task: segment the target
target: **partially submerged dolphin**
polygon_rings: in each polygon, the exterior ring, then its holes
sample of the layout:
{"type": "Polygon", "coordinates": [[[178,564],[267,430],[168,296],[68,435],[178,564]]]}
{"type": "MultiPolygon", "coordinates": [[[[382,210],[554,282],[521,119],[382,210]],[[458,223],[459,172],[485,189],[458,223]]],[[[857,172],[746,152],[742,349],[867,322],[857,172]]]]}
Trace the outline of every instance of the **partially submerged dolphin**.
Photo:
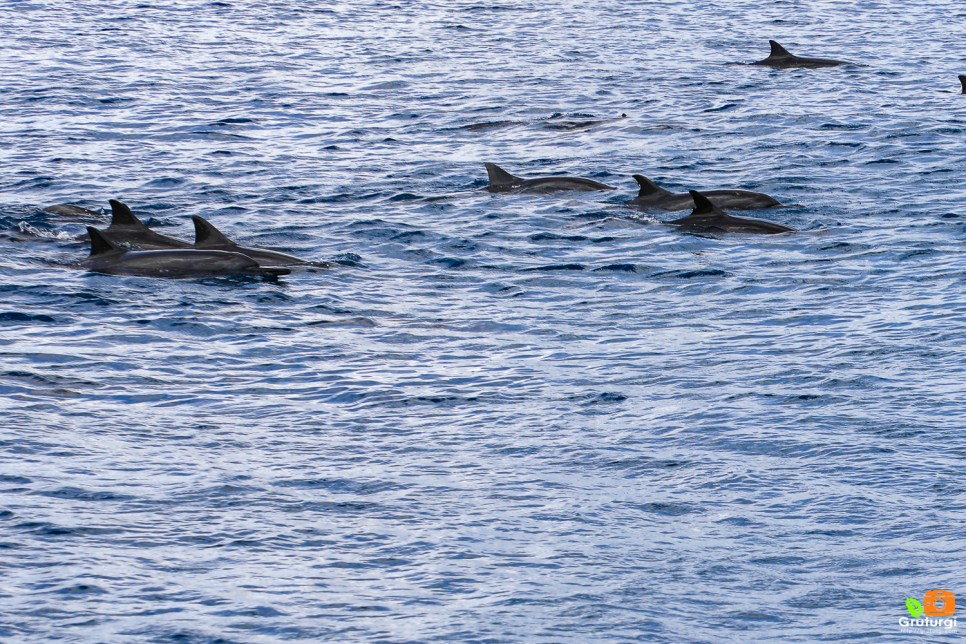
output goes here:
{"type": "Polygon", "coordinates": [[[771,234],[794,231],[794,229],[775,223],[762,220],[736,217],[726,213],[716,206],[703,194],[697,191],[691,190],[690,195],[694,202],[695,206],[693,210],[688,216],[663,223],[675,225],[688,232],[737,232],[771,234]]]}
{"type": "Polygon", "coordinates": [[[581,120],[565,119],[564,115],[560,113],[555,113],[545,119],[527,120],[502,120],[469,124],[460,128],[473,131],[480,131],[506,127],[538,124],[552,130],[561,130],[565,131],[585,129],[596,126],[621,120],[627,117],[627,113],[622,113],[619,117],[611,118],[596,118],[591,115],[581,115],[581,120]]]}
{"type": "Polygon", "coordinates": [[[612,190],[617,188],[589,179],[563,176],[551,176],[526,179],[512,175],[493,163],[485,163],[490,184],[485,189],[491,192],[523,191],[532,192],[546,192],[570,190],[583,191],[606,190],[612,190]]]}
{"type": "Polygon", "coordinates": [[[110,225],[102,234],[116,244],[147,250],[172,249],[184,249],[193,247],[190,243],[174,238],[155,233],[136,217],[126,204],[112,199],[110,203],[112,210],[112,220],[110,225]]]}
{"type": "Polygon", "coordinates": [[[178,249],[156,250],[128,250],[115,244],[94,227],[87,228],[91,241],[91,253],[85,264],[92,272],[154,277],[172,277],[191,278],[232,275],[252,275],[274,277],[290,273],[290,269],[261,267],[255,260],[240,253],[215,250],[178,249]]]}
{"type": "Polygon", "coordinates": [[[331,267],[328,263],[306,261],[284,253],[269,250],[241,247],[224,235],[209,222],[199,216],[191,216],[195,229],[195,241],[194,248],[209,250],[220,250],[240,253],[255,260],[260,266],[275,266],[308,265],[320,267],[331,267]]]}
{"type": "Polygon", "coordinates": [[[768,66],[779,68],[790,68],[794,67],[811,68],[828,67],[849,64],[853,64],[846,61],[842,61],[830,59],[803,57],[796,56],[787,51],[784,47],[774,40],[769,40],[771,51],[769,56],[765,59],[749,64],[768,66]]]}
{"type": "MultiPolygon", "coordinates": [[[[674,193],[662,188],[644,176],[636,173],[633,177],[640,186],[639,195],[627,204],[640,208],[660,210],[682,210],[694,207],[695,202],[689,193],[674,193]]],[[[746,209],[762,209],[781,206],[782,204],[767,194],[744,190],[721,189],[701,192],[719,208],[746,209]]]]}
{"type": "Polygon", "coordinates": [[[607,123],[618,121],[627,117],[627,113],[622,113],[619,117],[599,119],[593,117],[582,120],[555,120],[561,118],[561,114],[555,114],[545,121],[545,125],[548,129],[568,131],[574,130],[585,129],[607,123]]]}
{"type": "Polygon", "coordinates": [[[71,204],[57,204],[44,208],[43,211],[47,213],[65,216],[101,217],[101,213],[78,206],[71,204]]]}
{"type": "Polygon", "coordinates": [[[962,87],[962,94],[966,94],[966,75],[959,75],[958,77],[961,83],[962,87]]]}

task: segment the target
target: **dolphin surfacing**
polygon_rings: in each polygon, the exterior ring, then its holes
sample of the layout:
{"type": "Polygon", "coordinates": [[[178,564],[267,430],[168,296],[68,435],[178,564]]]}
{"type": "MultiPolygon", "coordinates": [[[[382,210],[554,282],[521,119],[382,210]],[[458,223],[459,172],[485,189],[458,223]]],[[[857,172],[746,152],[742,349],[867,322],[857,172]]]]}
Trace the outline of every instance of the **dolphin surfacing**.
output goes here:
{"type": "Polygon", "coordinates": [[[769,40],[771,51],[769,56],[765,59],[749,64],[767,66],[778,68],[812,68],[829,67],[850,64],[849,62],[830,59],[820,58],[800,57],[792,54],[777,42],[773,40],[769,40]]]}
{"type": "Polygon", "coordinates": [[[234,275],[251,275],[271,277],[288,274],[290,269],[260,267],[256,261],[239,253],[215,250],[176,249],[154,250],[128,250],[116,244],[94,227],[87,227],[91,242],[91,254],[84,263],[90,271],[111,274],[153,277],[186,278],[195,278],[234,275]]]}
{"type": "MultiPolygon", "coordinates": [[[[694,201],[689,193],[673,193],[659,186],[643,175],[637,174],[633,175],[640,187],[638,196],[627,204],[647,210],[663,210],[670,211],[694,208],[694,201]]],[[[700,192],[720,208],[729,208],[741,210],[750,209],[763,209],[783,206],[780,202],[767,194],[744,190],[730,189],[721,189],[700,192]]]]}
{"type": "Polygon", "coordinates": [[[493,163],[485,163],[490,184],[485,189],[491,192],[506,192],[513,191],[536,192],[579,191],[612,190],[617,188],[590,179],[574,177],[558,176],[551,176],[528,179],[514,176],[493,163]]]}
{"type": "Polygon", "coordinates": [[[737,217],[728,214],[713,204],[704,194],[692,189],[689,193],[695,204],[693,211],[685,217],[663,223],[675,225],[681,229],[690,232],[737,232],[767,234],[774,234],[786,232],[792,232],[796,230],[780,224],[762,220],[737,217]]]}
{"type": "Polygon", "coordinates": [[[958,77],[961,83],[962,87],[962,94],[966,94],[966,75],[959,75],[958,77]]]}
{"type": "Polygon", "coordinates": [[[219,250],[240,253],[254,260],[261,266],[280,266],[309,265],[319,267],[332,267],[327,263],[306,261],[287,254],[275,251],[253,248],[242,247],[228,238],[209,222],[200,216],[191,216],[195,229],[195,243],[193,248],[208,250],[219,250]]]}
{"type": "Polygon", "coordinates": [[[110,239],[113,244],[145,250],[184,249],[191,248],[191,244],[175,238],[155,233],[136,217],[127,205],[119,201],[112,199],[110,203],[112,210],[112,221],[108,228],[101,235],[110,239]]]}
{"type": "Polygon", "coordinates": [[[64,216],[93,217],[101,217],[101,213],[79,206],[71,204],[56,204],[47,207],[42,210],[47,213],[64,216]]]}

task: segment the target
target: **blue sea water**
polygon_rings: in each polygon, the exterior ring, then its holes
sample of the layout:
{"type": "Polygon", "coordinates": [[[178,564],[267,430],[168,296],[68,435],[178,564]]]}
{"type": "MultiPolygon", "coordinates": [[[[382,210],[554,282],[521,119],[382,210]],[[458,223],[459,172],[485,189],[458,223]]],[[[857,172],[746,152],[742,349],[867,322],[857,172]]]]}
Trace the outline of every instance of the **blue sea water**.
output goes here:
{"type": "Polygon", "coordinates": [[[904,601],[937,587],[966,594],[966,300],[966,103],[956,76],[965,72],[966,8],[950,3],[810,2],[205,2],[85,3],[36,0],[0,5],[0,353],[0,639],[27,642],[451,642],[708,642],[951,639],[957,635],[903,633],[904,601]],[[237,279],[169,280],[91,274],[78,267],[88,246],[73,239],[98,220],[48,215],[41,208],[62,201],[102,210],[111,197],[127,202],[159,233],[191,238],[191,215],[202,215],[239,242],[339,264],[331,271],[301,271],[273,282],[237,279]],[[635,194],[634,172],[674,190],[731,187],[764,191],[795,207],[754,214],[802,230],[777,236],[683,234],[623,205],[635,194]],[[487,194],[484,160],[521,175],[573,174],[620,186],[614,193],[487,194]],[[771,37],[800,54],[845,59],[862,64],[816,71],[733,65],[765,58],[771,37]]]}

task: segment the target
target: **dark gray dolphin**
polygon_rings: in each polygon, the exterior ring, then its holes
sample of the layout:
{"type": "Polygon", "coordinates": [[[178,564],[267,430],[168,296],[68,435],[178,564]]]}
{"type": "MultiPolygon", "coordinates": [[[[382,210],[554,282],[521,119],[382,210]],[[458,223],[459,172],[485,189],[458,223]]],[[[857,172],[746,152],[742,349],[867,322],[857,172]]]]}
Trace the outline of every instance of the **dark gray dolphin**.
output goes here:
{"type": "Polygon", "coordinates": [[[664,223],[675,225],[688,232],[737,232],[771,234],[794,231],[794,229],[768,221],[731,216],[717,207],[700,192],[690,190],[690,195],[695,204],[693,211],[686,217],[664,223]]]}
{"type": "Polygon", "coordinates": [[[959,75],[958,77],[961,83],[962,87],[962,93],[966,95],[966,75],[959,75]]]}
{"type": "MultiPolygon", "coordinates": [[[[694,207],[694,201],[689,193],[674,193],[662,188],[642,175],[636,174],[632,176],[640,186],[639,195],[627,204],[643,209],[666,210],[683,210],[694,207]]],[[[766,194],[743,190],[720,189],[700,192],[720,208],[745,209],[761,209],[779,207],[783,204],[766,194]]]]}
{"type": "Polygon", "coordinates": [[[779,68],[790,68],[794,67],[811,68],[828,67],[849,64],[853,64],[846,61],[820,58],[799,57],[792,54],[774,40],[769,40],[771,51],[770,55],[765,59],[749,64],[768,66],[779,68]]]}
{"type": "Polygon", "coordinates": [[[144,250],[182,249],[191,248],[191,244],[175,238],[165,236],[152,231],[136,217],[127,205],[112,199],[110,203],[112,210],[112,220],[110,225],[102,234],[116,244],[144,250]]]}
{"type": "Polygon", "coordinates": [[[70,204],[57,204],[44,208],[43,211],[47,213],[65,216],[100,217],[101,217],[101,213],[78,206],[70,204]]]}
{"type": "Polygon", "coordinates": [[[156,250],[128,250],[115,244],[94,227],[87,227],[91,242],[91,253],[85,264],[92,272],[154,277],[171,277],[192,278],[231,275],[256,275],[273,277],[290,273],[289,269],[260,267],[256,261],[239,253],[215,250],[176,249],[156,250]]]}
{"type": "Polygon", "coordinates": [[[549,129],[567,131],[585,129],[599,125],[619,121],[627,117],[627,113],[622,113],[619,117],[611,118],[597,119],[591,118],[583,120],[557,120],[562,115],[556,114],[545,121],[545,127],[549,129]]]}
{"type": "Polygon", "coordinates": [[[241,247],[227,237],[206,220],[199,216],[191,216],[195,229],[195,243],[193,247],[198,249],[230,251],[242,254],[253,259],[261,266],[276,266],[309,265],[320,267],[331,267],[331,264],[319,262],[309,262],[281,252],[253,248],[241,247]]]}
{"type": "Polygon", "coordinates": [[[539,177],[531,179],[525,179],[512,175],[493,163],[485,163],[490,184],[485,189],[491,192],[523,191],[532,192],[548,192],[570,190],[583,191],[606,190],[612,190],[616,188],[590,179],[560,176],[539,177]]]}

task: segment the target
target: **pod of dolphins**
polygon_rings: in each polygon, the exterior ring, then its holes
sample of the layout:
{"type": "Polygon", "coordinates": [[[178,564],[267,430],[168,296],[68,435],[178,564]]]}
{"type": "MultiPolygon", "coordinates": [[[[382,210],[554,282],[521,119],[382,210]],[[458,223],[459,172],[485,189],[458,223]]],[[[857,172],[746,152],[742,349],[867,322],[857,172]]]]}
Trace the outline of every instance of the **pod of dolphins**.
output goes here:
{"type": "MultiPolygon", "coordinates": [[[[86,227],[91,243],[90,256],[81,263],[93,272],[141,276],[186,278],[237,275],[249,275],[273,278],[290,273],[293,266],[331,267],[328,263],[307,261],[276,251],[239,246],[202,217],[194,216],[195,242],[191,243],[154,232],[136,217],[126,204],[111,199],[112,221],[108,228],[102,231],[90,226],[86,227]]],[[[68,204],[59,204],[45,209],[46,212],[63,215],[98,216],[96,212],[68,204]]]]}
{"type": "MultiPolygon", "coordinates": [[[[332,267],[329,263],[305,261],[280,252],[239,246],[201,217],[192,215],[195,231],[195,242],[191,243],[156,233],[137,218],[128,206],[116,200],[110,200],[112,219],[110,226],[102,231],[92,227],[87,228],[91,244],[90,256],[82,263],[91,271],[103,273],[159,277],[201,277],[231,275],[250,275],[274,278],[290,273],[293,266],[332,267]]],[[[765,220],[737,217],[726,213],[723,209],[763,209],[781,207],[781,203],[769,195],[745,190],[727,189],[673,193],[660,187],[643,175],[634,174],[640,193],[626,205],[647,210],[670,211],[692,209],[690,214],[681,218],[662,222],[688,232],[734,232],[768,234],[795,232],[793,228],[765,220]]],[[[613,190],[617,188],[588,178],[561,176],[525,178],[514,176],[494,163],[484,163],[489,182],[485,190],[492,192],[523,192],[592,191],[613,190]]],[[[748,64],[781,68],[818,68],[854,64],[832,59],[795,56],[774,40],[769,40],[771,50],[768,58],[748,64]]],[[[96,212],[71,204],[59,204],[44,209],[49,213],[73,216],[98,216],[96,212]]],[[[962,93],[966,95],[966,75],[959,75],[962,93]]],[[[598,122],[579,122],[574,128],[585,127],[598,122]]]]}

